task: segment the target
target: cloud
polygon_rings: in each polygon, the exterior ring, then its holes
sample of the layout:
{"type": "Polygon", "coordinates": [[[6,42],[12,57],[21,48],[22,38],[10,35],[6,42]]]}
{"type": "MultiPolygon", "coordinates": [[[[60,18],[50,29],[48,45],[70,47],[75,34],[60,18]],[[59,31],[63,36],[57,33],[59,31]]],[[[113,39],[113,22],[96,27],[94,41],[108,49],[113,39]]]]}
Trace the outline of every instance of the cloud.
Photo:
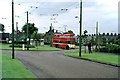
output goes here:
{"type": "MultiPolygon", "coordinates": [[[[70,29],[77,34],[79,34],[79,26],[78,19],[75,19],[75,16],[79,16],[79,2],[77,2],[81,0],[27,0],[23,1],[19,0],[15,0],[15,15],[20,16],[20,18],[15,18],[15,22],[19,22],[19,28],[20,30],[25,23],[26,21],[26,15],[25,11],[29,10],[28,11],[32,14],[29,14],[29,20],[30,22],[34,22],[39,29],[39,32],[44,32],[48,30],[51,22],[50,19],[52,16],[53,18],[52,14],[57,13],[60,15],[55,17],[58,22],[53,24],[54,28],[59,29],[60,25],[62,27],[61,30],[64,30],[64,25],[68,25],[67,28],[68,31],[70,29]],[[61,11],[61,8],[68,8],[68,11],[61,11]],[[33,8],[29,8],[32,6],[34,6],[33,8]],[[40,7],[36,9],[35,8],[35,7],[40,7]],[[21,5],[18,5],[19,4],[21,5]]],[[[96,20],[97,21],[99,21],[99,30],[101,33],[104,32],[118,32],[118,25],[117,27],[118,21],[118,2],[119,0],[83,0],[83,30],[88,30],[89,33],[95,33],[96,20]]],[[[9,0],[2,0],[4,1],[0,1],[0,10],[4,11],[2,12],[4,13],[0,13],[0,17],[7,17],[7,20],[0,20],[7,26],[11,25],[11,1],[9,0]]],[[[8,29],[10,28],[5,28],[7,29],[6,31],[10,32],[12,31],[8,29]]]]}

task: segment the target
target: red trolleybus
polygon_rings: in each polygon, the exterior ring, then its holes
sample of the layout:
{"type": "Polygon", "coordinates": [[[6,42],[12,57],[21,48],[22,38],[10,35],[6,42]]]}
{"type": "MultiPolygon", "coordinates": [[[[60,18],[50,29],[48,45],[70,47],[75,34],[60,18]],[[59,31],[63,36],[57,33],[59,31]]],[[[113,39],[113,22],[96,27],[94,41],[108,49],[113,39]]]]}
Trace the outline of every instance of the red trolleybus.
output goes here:
{"type": "Polygon", "coordinates": [[[54,34],[53,39],[52,47],[53,46],[57,48],[62,48],[66,49],[75,48],[75,36],[74,38],[75,34],[54,34]]]}

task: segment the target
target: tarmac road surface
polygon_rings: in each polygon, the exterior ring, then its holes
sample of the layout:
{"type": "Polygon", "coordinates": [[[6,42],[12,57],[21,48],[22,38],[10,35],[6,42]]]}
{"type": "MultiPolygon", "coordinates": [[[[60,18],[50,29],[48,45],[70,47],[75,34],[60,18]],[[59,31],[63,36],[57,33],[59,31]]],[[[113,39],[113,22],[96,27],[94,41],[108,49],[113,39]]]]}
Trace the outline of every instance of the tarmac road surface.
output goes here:
{"type": "MultiPolygon", "coordinates": [[[[64,51],[15,51],[16,55],[16,56],[26,67],[27,68],[31,71],[39,78],[118,78],[118,67],[111,66],[103,64],[87,61],[85,60],[77,59],[69,57],[63,55],[64,51]]],[[[1,52],[6,53],[11,53],[11,51],[6,51],[4,50],[1,52]]]]}

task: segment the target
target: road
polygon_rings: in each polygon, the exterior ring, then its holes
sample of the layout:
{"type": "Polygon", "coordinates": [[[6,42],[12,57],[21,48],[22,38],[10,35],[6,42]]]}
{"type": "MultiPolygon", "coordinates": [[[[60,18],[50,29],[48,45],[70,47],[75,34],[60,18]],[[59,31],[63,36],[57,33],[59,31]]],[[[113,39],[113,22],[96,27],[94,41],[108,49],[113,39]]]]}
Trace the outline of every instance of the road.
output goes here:
{"type": "MultiPolygon", "coordinates": [[[[63,55],[64,51],[16,51],[16,56],[26,67],[27,68],[32,72],[39,78],[117,78],[118,76],[118,68],[116,67],[102,64],[88,61],[79,59],[77,59],[69,57],[63,55]]],[[[4,51],[4,50],[1,52],[6,53],[11,53],[11,51],[4,51]]]]}

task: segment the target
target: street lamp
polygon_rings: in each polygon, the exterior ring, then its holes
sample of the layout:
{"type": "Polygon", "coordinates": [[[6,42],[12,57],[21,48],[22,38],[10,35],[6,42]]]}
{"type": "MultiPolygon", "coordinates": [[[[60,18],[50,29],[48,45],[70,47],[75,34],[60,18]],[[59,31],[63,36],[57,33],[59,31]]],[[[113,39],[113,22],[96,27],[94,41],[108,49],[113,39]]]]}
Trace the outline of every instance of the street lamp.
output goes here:
{"type": "Polygon", "coordinates": [[[28,20],[28,13],[29,15],[28,11],[24,12],[27,13],[27,29],[26,33],[27,31],[26,36],[27,48],[28,51],[29,49],[29,43],[27,39],[29,38],[29,29],[28,22],[29,18],[28,20]]]}
{"type": "MultiPolygon", "coordinates": [[[[80,26],[80,31],[79,36],[80,34],[79,41],[79,56],[81,56],[81,50],[82,38],[82,0],[81,0],[80,5],[80,22],[79,20],[80,26]]],[[[74,17],[79,19],[79,17],[77,16],[74,17]]]]}
{"type": "Polygon", "coordinates": [[[96,50],[97,50],[99,45],[98,40],[98,20],[96,23],[96,50]]]}
{"type": "Polygon", "coordinates": [[[82,0],[81,0],[80,5],[80,32],[79,45],[79,56],[81,56],[81,50],[82,38],[82,0]]]}
{"type": "Polygon", "coordinates": [[[14,53],[14,1],[12,0],[12,59],[14,59],[15,58],[14,53]]]}
{"type": "Polygon", "coordinates": [[[86,27],[89,28],[95,28],[96,32],[95,34],[97,35],[95,35],[96,37],[95,41],[96,43],[95,49],[97,50],[99,47],[99,36],[98,32],[99,34],[98,30],[99,26],[98,24],[99,24],[97,20],[96,25],[96,27],[86,27]]]}
{"type": "MultiPolygon", "coordinates": [[[[29,36],[29,27],[28,23],[29,19],[29,14],[32,14],[27,12],[29,11],[25,12],[27,13],[27,38],[28,40],[29,39],[28,41],[27,39],[27,46],[27,50],[29,50],[29,46],[30,40],[29,36]]],[[[37,7],[31,6],[30,8],[39,8],[37,7]]]]}
{"type": "MultiPolygon", "coordinates": [[[[16,44],[18,41],[18,22],[16,22],[16,34],[15,32],[16,36],[15,34],[16,40],[16,44]]],[[[15,15],[16,18],[20,18],[20,16],[15,15]]]]}
{"type": "MultiPolygon", "coordinates": [[[[27,14],[27,39],[29,38],[29,31],[28,20],[28,11],[26,12],[27,14]]],[[[27,41],[27,50],[29,50],[29,45],[28,39],[27,41]]]]}
{"type": "Polygon", "coordinates": [[[16,44],[18,41],[18,22],[16,22],[16,44]]]}

